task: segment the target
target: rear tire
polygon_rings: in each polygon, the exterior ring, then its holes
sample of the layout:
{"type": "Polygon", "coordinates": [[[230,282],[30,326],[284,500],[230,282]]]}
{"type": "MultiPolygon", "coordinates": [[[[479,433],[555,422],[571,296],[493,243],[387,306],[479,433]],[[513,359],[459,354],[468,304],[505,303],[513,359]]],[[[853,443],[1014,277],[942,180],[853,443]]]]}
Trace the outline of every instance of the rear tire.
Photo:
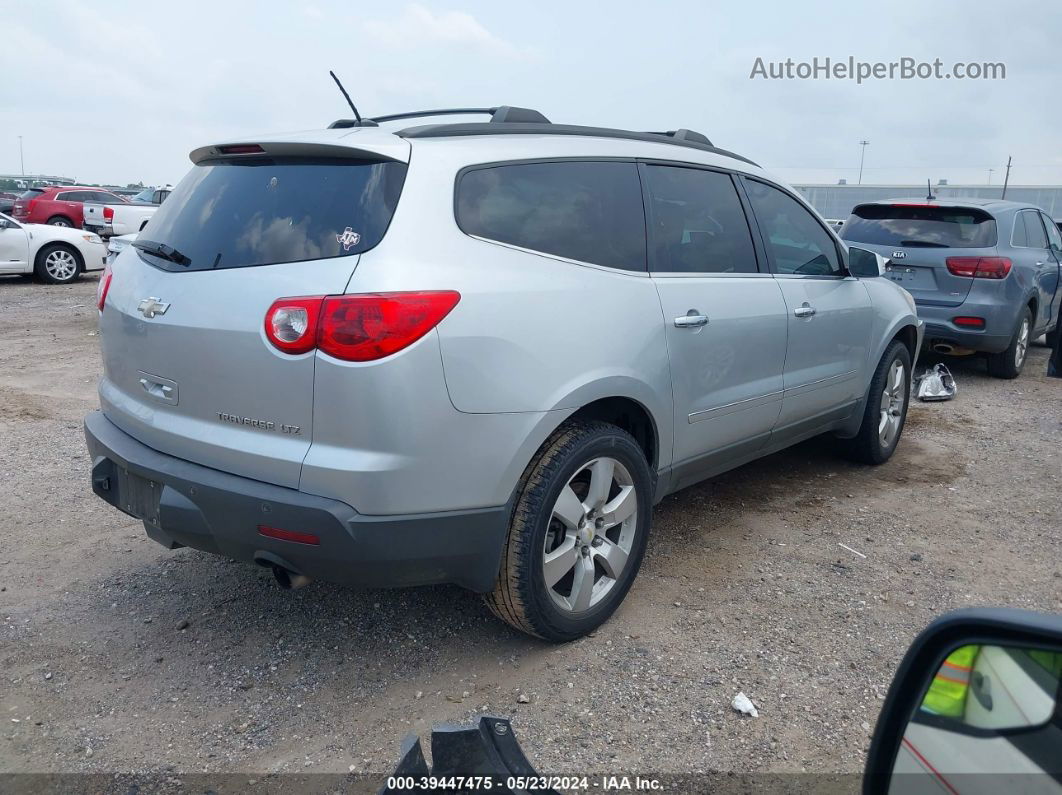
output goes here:
{"type": "Polygon", "coordinates": [[[50,225],[62,227],[73,228],[73,222],[65,216],[54,216],[47,221],[47,224],[50,225]]]}
{"type": "Polygon", "coordinates": [[[80,254],[72,247],[62,244],[51,244],[42,248],[38,254],[35,263],[35,273],[40,280],[47,284],[68,284],[77,280],[83,270],[84,264],[80,254]]]}
{"type": "Polygon", "coordinates": [[[1009,346],[1002,352],[988,355],[988,373],[995,377],[1005,379],[1014,379],[1020,375],[1027,357],[1028,348],[1031,342],[1032,320],[1032,314],[1029,308],[1025,307],[1019,317],[1017,326],[1009,346]]]}
{"type": "Polygon", "coordinates": [[[636,441],[622,429],[604,422],[575,421],[564,424],[544,443],[519,482],[499,575],[494,590],[483,598],[496,616],[523,632],[554,642],[571,641],[590,632],[607,620],[624,599],[640,567],[647,543],[652,509],[653,479],[644,453],[636,441]]]}
{"type": "Polygon", "coordinates": [[[877,465],[887,462],[896,449],[905,424],[910,398],[912,365],[909,351],[903,342],[895,339],[885,351],[872,378],[859,431],[855,437],[846,441],[846,451],[852,459],[862,463],[877,465]]]}

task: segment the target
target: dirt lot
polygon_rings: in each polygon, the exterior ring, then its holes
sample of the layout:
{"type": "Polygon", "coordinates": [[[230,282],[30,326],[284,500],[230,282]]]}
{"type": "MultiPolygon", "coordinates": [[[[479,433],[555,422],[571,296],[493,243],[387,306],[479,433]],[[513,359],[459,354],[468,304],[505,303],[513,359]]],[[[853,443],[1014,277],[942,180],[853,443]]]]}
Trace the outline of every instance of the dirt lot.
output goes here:
{"type": "Polygon", "coordinates": [[[475,595],[453,588],[360,592],[318,583],[297,592],[281,591],[267,572],[188,550],[169,552],[147,539],[139,525],[92,495],[80,418],[95,407],[99,372],[93,276],[65,289],[0,278],[0,313],[8,330],[0,350],[0,503],[0,772],[24,771],[297,772],[390,771],[402,735],[487,712],[510,716],[523,746],[542,772],[798,771],[858,772],[894,666],[915,634],[941,611],[969,605],[1005,605],[1062,612],[1062,381],[1043,378],[1047,349],[1034,347],[1024,376],[1012,382],[989,379],[980,361],[951,361],[961,392],[951,404],[913,404],[904,439],[891,463],[872,470],[836,459],[827,440],[808,443],[669,497],[657,510],[646,562],[626,604],[596,635],[561,647],[522,637],[493,618],[475,595]],[[760,707],[758,720],[739,716],[729,705],[740,689],[760,707]]]}

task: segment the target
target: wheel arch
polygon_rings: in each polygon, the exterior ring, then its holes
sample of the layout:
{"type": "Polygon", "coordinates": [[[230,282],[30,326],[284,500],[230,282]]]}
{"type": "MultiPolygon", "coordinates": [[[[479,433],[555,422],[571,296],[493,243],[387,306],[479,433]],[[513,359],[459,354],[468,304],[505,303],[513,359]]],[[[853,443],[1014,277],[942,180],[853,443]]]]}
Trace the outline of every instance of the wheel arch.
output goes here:
{"type": "Polygon", "coordinates": [[[62,249],[71,253],[74,257],[78,265],[79,272],[83,273],[85,270],[85,260],[84,256],[73,243],[61,241],[51,241],[44,244],[35,252],[33,263],[35,268],[39,266],[50,251],[57,249],[62,249]]]}

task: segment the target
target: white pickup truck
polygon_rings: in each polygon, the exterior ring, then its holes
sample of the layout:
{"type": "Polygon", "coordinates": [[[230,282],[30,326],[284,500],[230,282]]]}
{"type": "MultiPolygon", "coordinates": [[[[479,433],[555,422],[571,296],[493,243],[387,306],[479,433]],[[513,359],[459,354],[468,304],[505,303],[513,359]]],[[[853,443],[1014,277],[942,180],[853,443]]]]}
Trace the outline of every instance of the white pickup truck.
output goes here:
{"type": "Polygon", "coordinates": [[[145,189],[131,199],[129,203],[117,204],[106,204],[86,201],[83,206],[84,219],[83,228],[103,236],[122,235],[140,232],[154,213],[172,190],[172,186],[167,186],[145,189]]]}

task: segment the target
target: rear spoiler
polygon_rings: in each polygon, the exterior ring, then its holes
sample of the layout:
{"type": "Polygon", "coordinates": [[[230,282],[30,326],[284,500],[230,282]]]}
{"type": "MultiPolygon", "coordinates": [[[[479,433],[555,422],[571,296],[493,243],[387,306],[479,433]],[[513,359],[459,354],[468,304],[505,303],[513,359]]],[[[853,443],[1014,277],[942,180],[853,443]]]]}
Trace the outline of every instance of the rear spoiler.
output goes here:
{"type": "Polygon", "coordinates": [[[242,141],[209,145],[195,149],[188,155],[194,164],[220,159],[232,160],[237,158],[276,157],[334,158],[360,160],[408,162],[410,145],[400,138],[390,136],[393,140],[377,139],[358,147],[332,143],[285,141],[242,141]]]}

